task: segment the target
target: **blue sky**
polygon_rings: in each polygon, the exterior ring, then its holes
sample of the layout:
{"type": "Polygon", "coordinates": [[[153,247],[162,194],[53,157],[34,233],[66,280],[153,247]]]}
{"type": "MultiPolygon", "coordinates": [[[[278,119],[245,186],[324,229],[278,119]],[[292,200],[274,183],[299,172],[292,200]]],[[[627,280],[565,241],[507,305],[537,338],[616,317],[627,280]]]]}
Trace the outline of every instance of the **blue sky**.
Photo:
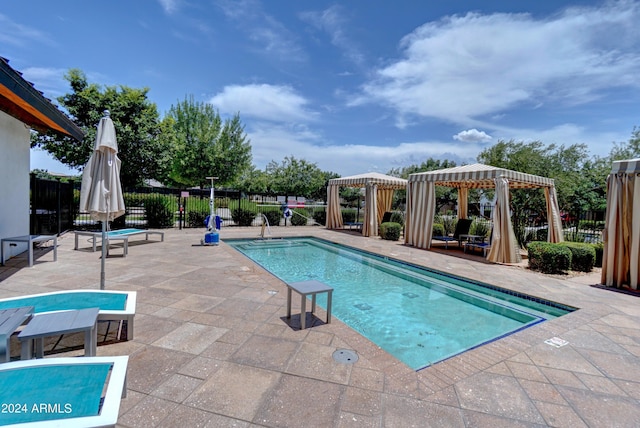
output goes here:
{"type": "MultiPolygon", "coordinates": [[[[208,0],[73,1],[25,0],[5,2],[0,10],[0,54],[50,99],[71,91],[62,76],[69,68],[83,69],[91,83],[150,88],[149,99],[157,104],[161,117],[186,95],[213,104],[224,118],[239,112],[253,149],[253,163],[262,170],[270,160],[282,161],[288,154],[317,164],[320,169],[348,175],[418,164],[430,157],[472,164],[479,152],[500,140],[541,141],[546,144],[587,144],[591,155],[607,156],[614,142],[628,141],[635,125],[640,125],[640,25],[640,1],[462,1],[432,2],[416,0],[376,2],[353,0],[348,2],[263,0],[208,0]]],[[[32,151],[32,167],[58,172],[69,171],[40,151],[32,151]]]]}

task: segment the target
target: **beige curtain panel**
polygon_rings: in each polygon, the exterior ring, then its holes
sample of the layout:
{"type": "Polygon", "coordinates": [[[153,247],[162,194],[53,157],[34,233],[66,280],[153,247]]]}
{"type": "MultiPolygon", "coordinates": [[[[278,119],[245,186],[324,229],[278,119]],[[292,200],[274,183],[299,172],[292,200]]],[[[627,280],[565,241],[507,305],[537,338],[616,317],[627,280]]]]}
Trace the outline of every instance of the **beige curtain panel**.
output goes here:
{"type": "Polygon", "coordinates": [[[603,263],[601,275],[601,283],[610,286],[621,287],[625,285],[637,290],[640,279],[639,273],[640,255],[640,159],[633,159],[613,162],[612,172],[607,179],[607,206],[603,236],[604,245],[603,254],[603,263]]]}
{"type": "Polygon", "coordinates": [[[329,180],[327,192],[327,229],[339,229],[343,227],[343,222],[340,205],[339,191],[340,187],[344,187],[365,188],[365,198],[364,219],[362,231],[363,236],[377,236],[379,222],[382,216],[378,213],[388,207],[387,212],[391,207],[389,200],[393,201],[393,191],[407,188],[407,180],[374,172],[333,179],[329,180]],[[390,197],[386,194],[388,192],[392,193],[390,197]]]}

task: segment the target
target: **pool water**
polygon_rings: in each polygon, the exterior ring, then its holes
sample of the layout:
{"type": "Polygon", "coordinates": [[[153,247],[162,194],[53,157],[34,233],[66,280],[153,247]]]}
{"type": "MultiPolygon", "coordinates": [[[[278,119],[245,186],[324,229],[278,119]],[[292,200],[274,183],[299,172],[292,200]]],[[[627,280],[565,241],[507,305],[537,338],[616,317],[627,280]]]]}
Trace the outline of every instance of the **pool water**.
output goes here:
{"type": "MultiPolygon", "coordinates": [[[[313,279],[327,284],[334,288],[332,310],[334,316],[415,370],[419,369],[490,341],[538,323],[571,312],[571,308],[457,277],[314,238],[290,238],[266,240],[225,240],[224,242],[235,248],[285,282],[293,282],[313,279]]],[[[317,296],[317,304],[326,308],[326,293],[317,296]]]]}

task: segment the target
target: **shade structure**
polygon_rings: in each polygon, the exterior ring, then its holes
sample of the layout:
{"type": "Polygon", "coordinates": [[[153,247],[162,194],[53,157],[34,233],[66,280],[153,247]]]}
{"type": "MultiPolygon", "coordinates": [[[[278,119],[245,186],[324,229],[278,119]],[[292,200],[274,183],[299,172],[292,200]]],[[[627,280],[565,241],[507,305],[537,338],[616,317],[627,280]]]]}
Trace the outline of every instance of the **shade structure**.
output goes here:
{"type": "Polygon", "coordinates": [[[621,287],[625,285],[637,290],[640,282],[640,273],[639,269],[640,257],[640,158],[613,162],[612,170],[607,179],[607,204],[603,237],[604,245],[601,278],[601,283],[610,286],[621,287]]]}
{"type": "Polygon", "coordinates": [[[108,240],[107,230],[109,222],[126,213],[120,177],[120,170],[121,162],[117,155],[118,151],[115,129],[107,111],[104,116],[98,123],[94,151],[83,171],[80,199],[80,212],[89,212],[92,219],[102,222],[102,250],[100,288],[104,290],[105,282],[105,263],[108,240]]]}
{"type": "Polygon", "coordinates": [[[407,180],[374,172],[333,179],[329,180],[327,191],[327,221],[326,225],[327,229],[338,229],[343,227],[343,221],[340,208],[339,191],[339,187],[346,187],[365,188],[365,197],[364,218],[362,230],[363,236],[377,236],[379,223],[384,212],[390,210],[394,190],[405,189],[407,185],[407,180]]]}
{"type": "MultiPolygon", "coordinates": [[[[552,212],[559,213],[554,183],[553,179],[481,164],[471,164],[462,166],[427,172],[411,174],[408,180],[407,203],[407,215],[405,227],[405,244],[427,249],[431,247],[433,221],[436,206],[435,199],[435,186],[441,186],[454,187],[458,189],[458,218],[466,218],[468,189],[498,188],[498,179],[506,179],[508,200],[508,189],[517,188],[542,188],[549,189],[548,205],[553,205],[547,209],[552,212]]],[[[560,222],[556,222],[553,217],[549,219],[549,237],[551,242],[559,242],[563,240],[560,222]]],[[[504,249],[498,248],[494,250],[495,246],[509,245],[504,238],[513,235],[513,231],[506,235],[500,232],[502,224],[496,224],[496,218],[494,218],[494,238],[496,233],[501,233],[501,238],[499,243],[492,240],[492,250],[502,253],[504,249]]],[[[511,263],[519,261],[519,253],[512,261],[510,256],[504,263],[511,263]]],[[[504,215],[497,220],[501,222],[508,220],[509,215],[504,215]]],[[[512,250],[505,247],[506,254],[510,254],[512,250]]],[[[504,207],[508,209],[508,203],[503,203],[504,207]]]]}

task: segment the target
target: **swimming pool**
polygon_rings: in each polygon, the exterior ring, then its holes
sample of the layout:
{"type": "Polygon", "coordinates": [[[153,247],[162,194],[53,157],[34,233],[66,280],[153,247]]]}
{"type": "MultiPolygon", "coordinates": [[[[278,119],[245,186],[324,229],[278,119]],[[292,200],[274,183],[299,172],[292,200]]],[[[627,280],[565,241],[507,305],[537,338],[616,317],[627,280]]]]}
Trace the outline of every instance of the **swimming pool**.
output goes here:
{"type": "MultiPolygon", "coordinates": [[[[266,240],[223,240],[285,282],[292,282],[314,279],[334,287],[332,311],[334,316],[412,368],[417,370],[503,336],[544,321],[570,312],[573,308],[456,277],[316,238],[289,238],[266,240]]],[[[317,303],[326,308],[326,295],[318,295],[317,303]]]]}

